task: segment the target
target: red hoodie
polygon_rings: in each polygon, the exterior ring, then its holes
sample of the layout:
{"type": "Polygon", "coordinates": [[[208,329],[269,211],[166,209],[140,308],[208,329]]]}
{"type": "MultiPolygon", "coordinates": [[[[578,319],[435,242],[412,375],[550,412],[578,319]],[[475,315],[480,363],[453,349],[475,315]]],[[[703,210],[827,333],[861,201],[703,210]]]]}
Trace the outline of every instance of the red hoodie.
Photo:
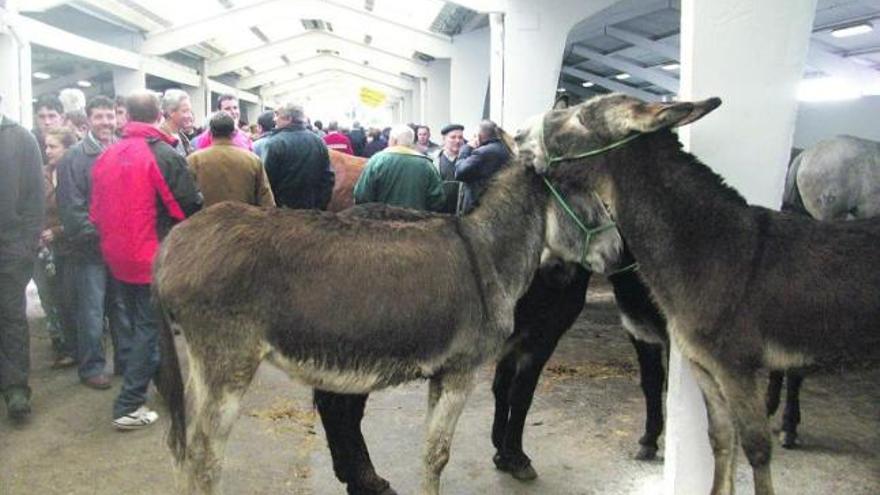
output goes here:
{"type": "Polygon", "coordinates": [[[353,147],[349,138],[340,132],[334,131],[325,135],[323,139],[328,148],[351,155],[354,155],[353,147]]]}
{"type": "Polygon", "coordinates": [[[161,201],[168,216],[177,221],[183,220],[185,215],[164,177],[149,143],[161,140],[173,147],[177,140],[150,125],[131,121],[125,127],[123,139],[110,147],[97,159],[92,171],[93,180],[91,196],[90,219],[98,230],[102,254],[114,277],[123,282],[131,284],[150,284],[152,263],[159,246],[159,234],[157,230],[158,210],[161,201]]]}

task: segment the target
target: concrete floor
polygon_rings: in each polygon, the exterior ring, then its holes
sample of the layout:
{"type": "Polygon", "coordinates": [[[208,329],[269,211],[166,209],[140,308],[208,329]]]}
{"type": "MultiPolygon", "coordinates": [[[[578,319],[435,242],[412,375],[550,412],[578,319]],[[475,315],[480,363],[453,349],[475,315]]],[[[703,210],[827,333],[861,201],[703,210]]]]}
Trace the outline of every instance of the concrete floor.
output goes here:
{"type": "MultiPolygon", "coordinates": [[[[621,329],[608,286],[592,287],[587,308],[575,328],[565,337],[540,383],[526,432],[525,445],[541,478],[525,485],[495,470],[491,461],[493,451],[489,440],[492,412],[491,386],[492,369],[487,366],[458,426],[450,462],[443,475],[442,489],[445,494],[515,495],[662,494],[662,461],[646,463],[632,460],[643,423],[643,403],[638,385],[634,354],[621,329]]],[[[121,433],[110,426],[111,404],[121,382],[117,377],[111,391],[93,391],[78,384],[75,370],[51,371],[49,342],[38,319],[32,337],[34,415],[25,425],[13,426],[0,409],[0,495],[60,494],[172,494],[171,460],[162,440],[168,423],[160,402],[150,402],[163,416],[153,429],[121,433]]],[[[845,373],[824,372],[807,379],[803,394],[802,449],[793,451],[774,449],[774,476],[779,494],[822,494],[875,495],[880,493],[880,371],[877,365],[845,373]]],[[[268,365],[262,366],[246,398],[226,453],[225,494],[344,494],[333,476],[323,431],[310,406],[310,391],[268,365]]],[[[421,382],[374,394],[369,403],[363,427],[377,468],[401,494],[417,493],[426,386],[421,382]]],[[[751,476],[741,454],[737,488],[740,494],[752,493],[751,476]]]]}

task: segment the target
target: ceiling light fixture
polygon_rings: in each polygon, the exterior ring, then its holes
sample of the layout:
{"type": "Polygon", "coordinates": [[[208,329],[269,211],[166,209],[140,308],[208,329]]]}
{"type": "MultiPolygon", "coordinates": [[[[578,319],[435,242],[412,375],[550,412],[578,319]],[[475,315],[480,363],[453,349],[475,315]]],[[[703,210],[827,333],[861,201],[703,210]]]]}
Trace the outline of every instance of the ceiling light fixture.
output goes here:
{"type": "Polygon", "coordinates": [[[35,72],[32,74],[34,78],[43,80],[50,79],[51,75],[47,73],[43,72],[35,72]]]}
{"type": "Polygon", "coordinates": [[[842,38],[854,36],[867,33],[873,31],[873,26],[869,23],[866,22],[852,25],[831,30],[831,36],[838,38],[842,38]]]}
{"type": "Polygon", "coordinates": [[[580,85],[582,85],[582,87],[587,88],[594,86],[594,83],[592,82],[584,82],[580,85]]]}
{"type": "Polygon", "coordinates": [[[672,71],[680,69],[680,64],[675,62],[671,63],[665,64],[661,66],[662,69],[668,71],[672,71]]]}
{"type": "Polygon", "coordinates": [[[92,86],[92,84],[90,81],[86,80],[80,80],[76,83],[79,87],[88,88],[92,86]]]}
{"type": "Polygon", "coordinates": [[[631,77],[630,74],[626,73],[622,73],[615,76],[614,77],[619,80],[625,80],[630,78],[631,77]]]}
{"type": "Polygon", "coordinates": [[[560,93],[565,93],[567,90],[564,88],[561,87],[557,89],[557,92],[560,93]]]}

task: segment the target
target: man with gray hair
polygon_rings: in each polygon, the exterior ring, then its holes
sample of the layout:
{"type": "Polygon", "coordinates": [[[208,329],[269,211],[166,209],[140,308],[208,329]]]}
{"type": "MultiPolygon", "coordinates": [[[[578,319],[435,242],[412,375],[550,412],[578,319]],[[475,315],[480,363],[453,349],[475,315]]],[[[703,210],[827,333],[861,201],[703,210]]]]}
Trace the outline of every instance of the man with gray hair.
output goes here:
{"type": "Polygon", "coordinates": [[[163,132],[178,140],[173,147],[180,155],[185,157],[193,152],[193,148],[189,140],[184,133],[184,129],[192,125],[193,119],[192,105],[188,93],[179,89],[173,88],[165,91],[161,101],[161,108],[164,120],[160,128],[163,132]]]}
{"type": "Polygon", "coordinates": [[[331,198],[336,175],[330,165],[328,149],[323,140],[306,128],[306,118],[302,106],[289,103],[274,111],[276,127],[263,149],[262,158],[276,203],[280,206],[298,209],[325,209],[331,198]]]}
{"type": "Polygon", "coordinates": [[[439,211],[445,206],[445,196],[440,176],[430,160],[425,155],[413,149],[414,133],[410,127],[403,125],[392,127],[389,138],[389,147],[369,159],[354,189],[355,204],[378,202],[396,206],[421,210],[439,211]]]}

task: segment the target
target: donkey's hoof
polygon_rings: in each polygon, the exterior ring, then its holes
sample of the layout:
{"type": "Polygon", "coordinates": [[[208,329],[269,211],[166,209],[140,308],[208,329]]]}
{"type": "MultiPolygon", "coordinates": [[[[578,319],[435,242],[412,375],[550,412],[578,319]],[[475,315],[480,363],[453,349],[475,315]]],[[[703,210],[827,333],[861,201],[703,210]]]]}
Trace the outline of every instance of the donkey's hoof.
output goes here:
{"type": "Polygon", "coordinates": [[[638,453],[634,456],[635,460],[644,461],[648,461],[655,460],[658,449],[656,446],[641,445],[638,453]]]}
{"type": "Polygon", "coordinates": [[[797,433],[791,432],[782,431],[780,434],[780,442],[782,447],[788,449],[794,449],[798,447],[797,433]]]}
{"type": "Polygon", "coordinates": [[[530,481],[537,478],[538,474],[532,466],[530,461],[527,457],[521,460],[506,458],[499,454],[495,454],[493,460],[497,469],[507,473],[519,481],[530,481]]]}

